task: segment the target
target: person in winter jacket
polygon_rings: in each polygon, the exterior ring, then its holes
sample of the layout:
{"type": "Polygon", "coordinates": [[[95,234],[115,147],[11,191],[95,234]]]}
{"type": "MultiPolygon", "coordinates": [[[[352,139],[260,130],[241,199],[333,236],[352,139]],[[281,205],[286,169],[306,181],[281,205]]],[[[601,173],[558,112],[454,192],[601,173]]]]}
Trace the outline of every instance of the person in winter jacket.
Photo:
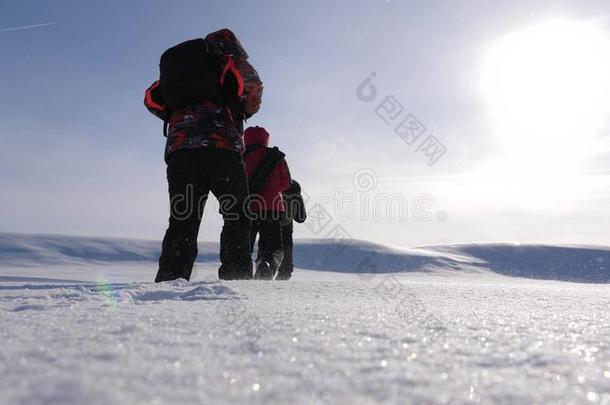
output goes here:
{"type": "Polygon", "coordinates": [[[247,179],[242,157],[244,150],[242,131],[244,119],[256,113],[260,107],[263,87],[257,72],[247,61],[248,55],[234,34],[228,28],[208,34],[205,40],[206,46],[213,46],[222,53],[223,64],[220,83],[229,79],[238,84],[238,92],[235,96],[240,106],[239,111],[230,104],[220,100],[206,100],[181,108],[171,109],[163,98],[159,81],[154,82],[145,92],[145,105],[151,113],[164,120],[167,126],[165,156],[170,203],[169,225],[163,241],[156,282],[183,278],[189,280],[197,253],[197,239],[204,206],[210,191],[218,198],[224,221],[220,242],[220,258],[221,264],[218,274],[220,279],[248,279],[252,277],[252,267],[250,249],[250,221],[244,208],[248,195],[247,179]]]}
{"type": "Polygon", "coordinates": [[[283,259],[277,273],[276,280],[290,280],[294,269],[293,258],[293,221],[303,223],[306,219],[306,213],[305,204],[301,192],[301,186],[297,181],[293,179],[289,188],[283,192],[283,197],[285,209],[281,219],[282,229],[282,239],[284,251],[283,259]]]}
{"type": "Polygon", "coordinates": [[[256,262],[256,268],[255,279],[273,279],[284,257],[282,234],[281,216],[285,209],[282,193],[291,186],[291,179],[289,169],[282,152],[275,148],[269,148],[269,134],[264,128],[256,126],[246,129],[244,136],[246,147],[244,158],[245,165],[251,187],[249,210],[252,217],[251,250],[253,249],[256,236],[259,233],[258,254],[256,262]],[[267,166],[267,173],[260,179],[260,169],[267,166]],[[252,181],[256,179],[260,181],[252,181]]]}

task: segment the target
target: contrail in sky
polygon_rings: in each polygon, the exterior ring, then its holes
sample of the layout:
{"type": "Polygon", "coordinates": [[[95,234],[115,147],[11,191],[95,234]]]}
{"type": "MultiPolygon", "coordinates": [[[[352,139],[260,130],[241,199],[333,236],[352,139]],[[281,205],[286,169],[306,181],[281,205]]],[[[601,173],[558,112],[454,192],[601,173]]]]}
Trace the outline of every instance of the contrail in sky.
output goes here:
{"type": "Polygon", "coordinates": [[[20,26],[1,29],[0,28],[0,33],[15,31],[29,29],[42,27],[47,26],[55,25],[56,23],[54,20],[53,22],[49,22],[36,24],[20,26]]]}

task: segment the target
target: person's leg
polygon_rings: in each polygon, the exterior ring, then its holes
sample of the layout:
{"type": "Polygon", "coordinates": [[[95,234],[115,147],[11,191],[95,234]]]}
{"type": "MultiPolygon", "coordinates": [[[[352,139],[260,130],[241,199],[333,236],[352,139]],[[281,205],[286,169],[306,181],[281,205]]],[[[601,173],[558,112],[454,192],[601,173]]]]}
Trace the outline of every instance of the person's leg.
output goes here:
{"type": "Polygon", "coordinates": [[[262,276],[261,278],[273,278],[281,263],[284,255],[282,243],[282,234],[281,223],[279,219],[265,219],[261,221],[261,227],[259,233],[259,242],[258,246],[259,250],[259,263],[265,262],[269,263],[271,276],[269,277],[262,276]]]}
{"type": "Polygon", "coordinates": [[[191,275],[193,265],[198,252],[197,245],[197,239],[204,203],[207,198],[208,190],[205,180],[201,172],[201,167],[198,163],[201,159],[200,151],[180,151],[170,158],[167,169],[167,176],[170,201],[170,212],[169,225],[163,241],[161,255],[159,259],[159,268],[155,282],[167,281],[182,278],[189,280],[191,275]]]}
{"type": "Polygon", "coordinates": [[[278,271],[277,280],[289,280],[292,275],[294,267],[293,260],[293,222],[291,221],[287,224],[282,226],[282,242],[284,250],[284,256],[282,262],[278,271]]]}
{"type": "Polygon", "coordinates": [[[248,197],[248,190],[247,177],[241,155],[235,152],[217,149],[213,151],[216,158],[210,160],[208,165],[213,174],[211,178],[211,190],[219,201],[220,209],[224,222],[220,240],[220,257],[221,265],[219,272],[219,279],[252,279],[252,266],[250,244],[250,220],[244,208],[248,197]]]}

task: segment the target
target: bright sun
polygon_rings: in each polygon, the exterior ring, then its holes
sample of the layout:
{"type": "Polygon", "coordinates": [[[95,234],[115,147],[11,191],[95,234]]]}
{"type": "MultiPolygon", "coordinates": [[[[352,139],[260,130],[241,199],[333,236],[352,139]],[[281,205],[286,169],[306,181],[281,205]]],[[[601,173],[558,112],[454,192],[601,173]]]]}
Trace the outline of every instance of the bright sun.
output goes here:
{"type": "Polygon", "coordinates": [[[610,40],[608,33],[590,23],[566,20],[553,20],[534,25],[499,38],[487,50],[483,63],[481,81],[483,93],[489,104],[495,135],[500,138],[503,150],[502,157],[496,161],[506,170],[527,175],[539,170],[550,173],[576,167],[581,160],[595,152],[597,136],[610,108],[610,40]]]}

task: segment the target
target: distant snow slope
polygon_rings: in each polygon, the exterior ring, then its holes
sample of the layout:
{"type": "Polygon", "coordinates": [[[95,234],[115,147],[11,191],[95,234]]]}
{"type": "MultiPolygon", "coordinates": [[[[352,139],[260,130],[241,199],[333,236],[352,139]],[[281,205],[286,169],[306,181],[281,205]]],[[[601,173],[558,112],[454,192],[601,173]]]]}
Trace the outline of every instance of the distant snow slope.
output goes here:
{"type": "Polygon", "coordinates": [[[610,291],[607,266],[609,255],[608,248],[500,245],[468,245],[403,249],[365,242],[301,241],[296,246],[298,268],[295,279],[288,282],[220,282],[215,278],[217,244],[203,244],[195,282],[175,281],[153,285],[159,242],[32,235],[1,234],[0,245],[0,404],[131,404],[252,403],[256,404],[365,403],[593,403],[610,404],[610,291]],[[597,284],[550,281],[535,278],[573,279],[597,284]]]}
{"type": "MultiPolygon", "coordinates": [[[[363,241],[317,240],[298,240],[295,244],[295,264],[301,269],[349,273],[431,272],[441,270],[472,271],[488,271],[510,276],[583,282],[610,282],[610,247],[501,244],[469,244],[425,247],[412,249],[394,247],[363,241]]],[[[72,265],[119,265],[123,263],[137,264],[154,269],[159,253],[160,241],[46,235],[32,235],[0,233],[0,266],[8,267],[72,265]]],[[[198,263],[212,266],[218,263],[218,243],[200,243],[198,263]]]]}

